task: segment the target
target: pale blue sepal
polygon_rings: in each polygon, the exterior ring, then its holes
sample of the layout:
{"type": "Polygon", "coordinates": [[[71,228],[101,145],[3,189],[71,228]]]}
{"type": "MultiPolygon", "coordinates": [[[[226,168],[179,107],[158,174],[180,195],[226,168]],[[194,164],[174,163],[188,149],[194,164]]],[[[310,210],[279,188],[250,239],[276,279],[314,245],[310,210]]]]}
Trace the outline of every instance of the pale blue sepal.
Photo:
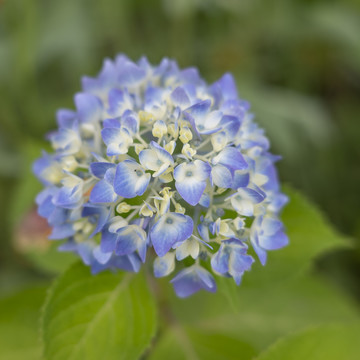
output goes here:
{"type": "Polygon", "coordinates": [[[175,291],[178,297],[184,298],[189,296],[197,292],[202,289],[211,292],[216,292],[217,287],[214,279],[212,275],[207,271],[201,267],[197,265],[193,265],[193,266],[186,268],[178,273],[171,281],[174,287],[175,291]]]}
{"type": "Polygon", "coordinates": [[[106,264],[110,259],[112,255],[112,252],[108,252],[106,253],[101,250],[100,246],[96,246],[93,250],[93,255],[96,260],[101,264],[106,264]]]}
{"type": "Polygon", "coordinates": [[[125,198],[132,198],[136,196],[141,196],[146,190],[151,178],[150,174],[145,173],[143,169],[139,164],[132,160],[125,160],[117,165],[115,176],[114,185],[114,189],[117,194],[125,198]]]}
{"type": "Polygon", "coordinates": [[[87,93],[77,93],[74,99],[77,110],[77,114],[79,119],[81,123],[93,123],[101,120],[102,110],[102,104],[99,98],[91,94],[87,93]]]}
{"type": "Polygon", "coordinates": [[[185,240],[191,236],[193,229],[193,220],[189,216],[177,213],[166,213],[160,217],[158,221],[153,225],[150,231],[150,236],[154,249],[158,256],[163,256],[171,249],[174,244],[181,242],[185,240]]]}
{"type": "Polygon", "coordinates": [[[169,252],[162,257],[157,257],[154,262],[154,273],[155,277],[159,278],[160,277],[164,277],[170,274],[175,268],[175,253],[173,252],[169,252]]]}

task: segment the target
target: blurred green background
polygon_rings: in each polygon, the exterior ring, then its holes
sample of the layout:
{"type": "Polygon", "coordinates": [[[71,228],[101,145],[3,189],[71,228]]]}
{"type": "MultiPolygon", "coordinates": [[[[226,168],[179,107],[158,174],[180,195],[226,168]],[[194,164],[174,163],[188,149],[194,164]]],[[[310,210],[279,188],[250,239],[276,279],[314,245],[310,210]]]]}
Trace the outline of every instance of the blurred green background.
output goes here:
{"type": "MultiPolygon", "coordinates": [[[[258,122],[264,127],[272,142],[272,151],[283,156],[279,166],[281,180],[301,190],[318,205],[337,228],[360,245],[360,124],[360,2],[356,0],[156,0],[133,0],[129,1],[109,0],[1,0],[0,5],[0,237],[0,291],[6,292],[30,279],[41,280],[43,275],[32,267],[28,257],[23,255],[24,249],[32,248],[31,241],[42,246],[41,232],[31,219],[23,220],[33,205],[33,199],[40,186],[31,174],[31,163],[40,153],[40,149],[47,146],[43,140],[46,133],[55,127],[55,111],[60,107],[73,107],[72,97],[80,88],[81,75],[95,76],[100,69],[104,57],[113,57],[121,51],[135,60],[145,54],[153,64],[165,56],[176,59],[182,67],[197,66],[204,77],[211,83],[227,71],[232,72],[236,79],[241,97],[250,101],[258,122]]],[[[342,285],[345,290],[359,299],[360,256],[358,249],[335,251],[318,261],[318,269],[342,285]]]]}

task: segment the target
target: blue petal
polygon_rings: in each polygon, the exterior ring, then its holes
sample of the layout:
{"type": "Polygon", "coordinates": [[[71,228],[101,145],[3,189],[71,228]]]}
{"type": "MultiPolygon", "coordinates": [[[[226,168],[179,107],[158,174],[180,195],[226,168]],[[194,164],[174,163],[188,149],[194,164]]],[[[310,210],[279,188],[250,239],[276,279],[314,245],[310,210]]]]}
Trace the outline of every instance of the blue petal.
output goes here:
{"type": "Polygon", "coordinates": [[[68,209],[72,209],[76,208],[79,204],[82,198],[82,188],[81,184],[79,184],[72,188],[63,186],[55,196],[54,195],[53,202],[54,204],[68,209]]]}
{"type": "Polygon", "coordinates": [[[204,207],[209,207],[210,205],[210,195],[205,192],[204,192],[201,197],[199,201],[199,204],[204,207]]]}
{"type": "Polygon", "coordinates": [[[115,267],[124,270],[133,272],[137,272],[139,271],[141,266],[141,262],[139,256],[135,253],[133,253],[129,255],[119,256],[114,256],[111,262],[112,267],[115,267]]]}
{"type": "Polygon", "coordinates": [[[177,87],[171,94],[170,96],[172,101],[175,106],[178,106],[182,108],[190,106],[190,100],[184,89],[181,87],[177,87]]]}
{"type": "Polygon", "coordinates": [[[101,120],[102,110],[102,104],[100,100],[95,96],[91,94],[85,93],[79,93],[75,95],[75,103],[77,110],[77,112],[80,122],[85,123],[91,123],[96,122],[101,120]]]}
{"type": "Polygon", "coordinates": [[[201,197],[206,187],[206,182],[204,181],[198,181],[195,179],[191,179],[181,182],[177,181],[175,182],[175,186],[177,190],[183,199],[191,205],[194,206],[199,203],[201,197]]]}
{"type": "Polygon", "coordinates": [[[267,258],[267,252],[262,248],[258,245],[258,239],[257,235],[252,235],[250,238],[252,246],[258,257],[260,261],[260,262],[263,266],[266,264],[267,258]]]}
{"type": "Polygon", "coordinates": [[[204,269],[198,266],[194,265],[187,268],[178,273],[171,281],[174,287],[175,291],[178,296],[182,298],[187,297],[193,294],[202,289],[211,292],[216,292],[216,286],[215,281],[212,275],[204,269]]]}
{"type": "Polygon", "coordinates": [[[165,255],[172,247],[172,246],[185,240],[191,236],[193,229],[193,220],[189,216],[181,214],[175,213],[166,213],[160,217],[158,221],[153,225],[150,231],[150,237],[155,251],[157,255],[161,257],[165,255]]]}
{"type": "Polygon", "coordinates": [[[110,144],[115,142],[120,143],[121,141],[121,129],[116,127],[114,128],[107,127],[103,129],[102,129],[101,133],[102,137],[103,140],[106,145],[110,145],[110,144]]]}
{"type": "Polygon", "coordinates": [[[211,261],[211,265],[213,269],[217,272],[221,274],[225,274],[228,272],[229,266],[229,261],[230,253],[229,248],[225,246],[222,244],[220,248],[216,254],[212,257],[211,261]]]}
{"type": "Polygon", "coordinates": [[[115,164],[107,162],[94,162],[90,164],[90,170],[91,174],[101,179],[105,176],[106,171],[110,169],[115,167],[115,164]]]}
{"type": "Polygon", "coordinates": [[[138,131],[139,127],[139,119],[136,113],[132,112],[134,111],[127,110],[123,115],[122,119],[121,120],[121,125],[126,128],[130,132],[135,133],[138,131]]]}
{"type": "Polygon", "coordinates": [[[93,253],[93,247],[89,244],[86,242],[82,242],[84,243],[79,243],[77,246],[77,252],[78,254],[81,258],[84,263],[84,264],[89,265],[92,263],[94,258],[93,253]]]}
{"type": "Polygon", "coordinates": [[[75,230],[73,228],[73,224],[71,223],[67,223],[63,224],[56,226],[53,227],[52,232],[49,237],[49,239],[54,240],[58,240],[67,238],[74,235],[75,234],[75,230]]]}
{"type": "Polygon", "coordinates": [[[208,225],[202,222],[198,225],[197,229],[199,233],[199,234],[205,241],[209,241],[210,240],[209,235],[209,229],[208,225]]]}
{"type": "Polygon", "coordinates": [[[230,169],[234,170],[241,170],[245,169],[249,166],[248,165],[244,158],[239,150],[233,147],[225,147],[219,154],[213,158],[213,164],[216,164],[215,165],[219,163],[226,166],[230,169]]]}
{"type": "Polygon", "coordinates": [[[148,185],[150,181],[150,174],[146,174],[140,166],[139,164],[134,161],[130,160],[125,160],[117,165],[114,183],[114,188],[116,193],[121,196],[125,198],[132,198],[136,196],[141,196],[145,192],[148,185]]]}
{"type": "Polygon", "coordinates": [[[140,244],[146,243],[146,234],[144,230],[137,225],[130,225],[119,229],[117,232],[117,240],[115,252],[118,255],[127,255],[132,253],[137,250],[140,244]]]}
{"type": "Polygon", "coordinates": [[[174,270],[175,266],[175,260],[174,253],[168,253],[162,257],[157,257],[154,262],[154,274],[157,278],[166,276],[168,275],[174,270]]]}
{"type": "Polygon", "coordinates": [[[219,187],[224,188],[228,188],[232,186],[233,180],[232,175],[230,171],[226,166],[219,164],[212,167],[211,178],[213,183],[219,187]]]}
{"type": "Polygon", "coordinates": [[[125,100],[127,100],[123,91],[119,89],[111,89],[109,93],[108,99],[109,103],[109,108],[108,113],[112,116],[116,117],[117,116],[121,116],[128,107],[126,106],[132,104],[125,100]]]}
{"type": "Polygon", "coordinates": [[[238,194],[245,200],[250,200],[253,204],[257,204],[262,202],[265,198],[265,194],[262,191],[260,192],[250,188],[246,187],[247,188],[239,188],[238,190],[238,194]]]}
{"type": "Polygon", "coordinates": [[[117,234],[115,233],[109,232],[108,229],[103,229],[102,232],[101,242],[100,247],[101,245],[101,250],[106,253],[109,252],[111,252],[115,250],[117,238],[117,234]]]}
{"type": "Polygon", "coordinates": [[[198,117],[201,118],[205,116],[208,112],[211,106],[211,100],[207,99],[199,102],[192,106],[186,109],[185,112],[189,114],[195,119],[198,117]]]}
{"type": "Polygon", "coordinates": [[[118,79],[121,85],[135,85],[140,82],[144,79],[146,75],[145,71],[135,64],[131,62],[127,62],[123,67],[118,77],[118,79]]]}
{"type": "Polygon", "coordinates": [[[241,122],[238,117],[229,115],[224,115],[221,120],[220,125],[222,129],[226,134],[230,140],[233,140],[237,134],[239,130],[241,123],[241,122]]]}
{"type": "Polygon", "coordinates": [[[93,249],[93,255],[96,260],[101,264],[106,264],[110,259],[112,255],[112,252],[109,252],[105,253],[101,250],[100,246],[98,246],[93,249]]]}
{"type": "Polygon", "coordinates": [[[120,122],[120,118],[118,117],[114,118],[109,118],[104,120],[103,123],[103,128],[120,128],[121,126],[120,122]]]}
{"type": "Polygon", "coordinates": [[[90,238],[102,230],[108,220],[108,219],[110,215],[110,208],[107,206],[102,206],[92,205],[88,203],[84,207],[82,213],[82,217],[89,217],[89,221],[90,221],[97,224],[91,235],[89,236],[90,238]]]}
{"type": "Polygon", "coordinates": [[[252,264],[254,260],[251,256],[242,254],[242,253],[235,250],[231,254],[229,265],[229,273],[232,275],[238,273],[242,273],[250,269],[252,264]]]}
{"type": "Polygon", "coordinates": [[[57,122],[59,127],[62,128],[72,128],[76,119],[76,114],[74,111],[66,109],[59,109],[56,114],[57,122]]]}
{"type": "Polygon", "coordinates": [[[218,82],[219,85],[221,89],[224,100],[235,99],[238,97],[236,85],[235,81],[233,77],[230,73],[227,73],[223,75],[223,76],[218,82]]]}
{"type": "Polygon", "coordinates": [[[109,203],[113,202],[117,199],[118,195],[114,192],[114,188],[113,187],[109,182],[104,179],[98,182],[93,188],[90,194],[90,199],[89,197],[90,202],[95,203],[109,203]]]}
{"type": "Polygon", "coordinates": [[[233,189],[237,189],[240,187],[244,187],[248,186],[249,182],[250,176],[249,172],[244,173],[240,170],[238,170],[234,172],[233,181],[231,186],[233,189]]]}
{"type": "Polygon", "coordinates": [[[263,249],[268,250],[276,250],[288,245],[289,241],[288,238],[285,233],[281,230],[278,231],[278,232],[273,235],[269,236],[265,236],[259,235],[259,244],[263,249]]]}

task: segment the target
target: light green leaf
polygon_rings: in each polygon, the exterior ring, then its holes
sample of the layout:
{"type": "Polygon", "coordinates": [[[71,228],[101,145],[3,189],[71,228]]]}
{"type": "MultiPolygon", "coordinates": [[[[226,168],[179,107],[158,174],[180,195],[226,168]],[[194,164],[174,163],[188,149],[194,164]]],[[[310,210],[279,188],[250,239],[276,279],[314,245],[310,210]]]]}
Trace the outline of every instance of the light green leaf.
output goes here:
{"type": "Polygon", "coordinates": [[[217,332],[200,331],[189,328],[183,328],[179,325],[175,325],[165,332],[149,358],[149,360],[171,359],[172,360],[216,360],[220,359],[225,360],[237,360],[240,358],[244,360],[252,359],[256,353],[254,349],[249,345],[235,338],[227,336],[217,332]]]}
{"type": "Polygon", "coordinates": [[[107,271],[94,276],[90,272],[90,268],[78,263],[67,270],[52,287],[45,305],[42,326],[45,358],[53,360],[102,359],[136,359],[145,351],[155,333],[157,325],[155,303],[147,286],[144,275],[121,272],[115,274],[107,271]]]}
{"type": "Polygon", "coordinates": [[[311,329],[295,335],[290,336],[279,341],[258,357],[257,360],[301,360],[305,359],[310,360],[337,360],[341,359],[352,360],[356,360],[360,358],[360,324],[344,325],[338,325],[326,325],[311,329]]]}
{"type": "Polygon", "coordinates": [[[40,309],[45,297],[45,287],[37,287],[21,291],[6,298],[0,300],[0,359],[13,360],[38,360],[41,355],[41,345],[39,340],[38,327],[38,318],[40,314],[40,309]]]}

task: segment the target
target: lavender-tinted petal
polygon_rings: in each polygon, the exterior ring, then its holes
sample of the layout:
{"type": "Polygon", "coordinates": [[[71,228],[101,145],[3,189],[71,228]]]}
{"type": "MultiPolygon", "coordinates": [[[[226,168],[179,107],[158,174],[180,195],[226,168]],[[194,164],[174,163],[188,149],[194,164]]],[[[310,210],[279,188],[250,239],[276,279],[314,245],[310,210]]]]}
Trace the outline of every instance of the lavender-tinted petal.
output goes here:
{"type": "Polygon", "coordinates": [[[99,99],[95,96],[91,94],[85,93],[79,93],[75,95],[75,103],[77,110],[77,112],[80,122],[85,123],[92,123],[100,120],[102,112],[102,105],[99,99]]]}
{"type": "Polygon", "coordinates": [[[154,249],[158,256],[164,256],[172,247],[175,243],[181,242],[185,240],[191,236],[193,229],[193,220],[188,216],[176,213],[168,213],[161,216],[157,222],[153,225],[150,231],[150,236],[154,249]]]}
{"type": "Polygon", "coordinates": [[[118,196],[114,191],[113,187],[109,182],[104,179],[98,182],[93,188],[90,194],[90,202],[95,203],[110,203],[116,200],[118,196]]]}
{"type": "Polygon", "coordinates": [[[110,169],[110,168],[114,168],[116,165],[112,163],[106,162],[94,162],[92,163],[91,163],[89,168],[92,175],[93,175],[98,178],[102,179],[105,175],[106,171],[110,169]]]}
{"type": "Polygon", "coordinates": [[[127,198],[132,198],[136,196],[141,196],[145,191],[150,181],[150,174],[146,174],[140,166],[140,165],[133,161],[129,160],[125,160],[117,165],[114,183],[114,188],[116,193],[121,196],[127,198]]]}
{"type": "Polygon", "coordinates": [[[166,276],[170,274],[175,268],[175,260],[174,253],[168,253],[161,257],[157,257],[154,262],[154,274],[157,278],[166,276]]]}
{"type": "Polygon", "coordinates": [[[223,188],[230,188],[233,182],[233,180],[232,175],[230,171],[226,166],[219,164],[218,164],[212,167],[211,175],[212,181],[216,186],[223,188]]]}
{"type": "Polygon", "coordinates": [[[174,105],[183,108],[190,106],[190,100],[184,89],[181,87],[177,87],[171,94],[170,96],[172,101],[174,105]]]}
{"type": "Polygon", "coordinates": [[[215,271],[221,274],[224,274],[228,272],[229,266],[229,260],[230,254],[227,248],[222,245],[217,253],[212,257],[211,261],[211,265],[214,270],[215,271]]]}
{"type": "Polygon", "coordinates": [[[177,190],[184,200],[190,204],[190,205],[194,206],[199,203],[201,197],[206,187],[206,182],[204,181],[198,181],[195,179],[191,179],[189,180],[185,180],[182,182],[175,181],[175,186],[177,190]]]}
{"type": "Polygon", "coordinates": [[[93,249],[93,255],[96,260],[101,264],[106,264],[110,259],[112,255],[112,252],[108,252],[106,253],[102,251],[100,246],[98,246],[93,249]]]}
{"type": "Polygon", "coordinates": [[[274,250],[279,249],[287,245],[289,241],[287,235],[281,230],[278,231],[278,232],[273,235],[269,236],[259,236],[259,244],[263,249],[268,250],[274,250]]]}
{"type": "Polygon", "coordinates": [[[75,233],[75,231],[73,227],[73,224],[69,223],[65,223],[65,224],[58,225],[53,227],[52,231],[49,237],[49,239],[54,240],[58,240],[67,238],[74,235],[75,233]]]}
{"type": "Polygon", "coordinates": [[[187,297],[193,294],[202,289],[212,292],[216,292],[216,285],[212,275],[205,270],[197,266],[193,266],[183,270],[176,275],[171,281],[174,287],[175,291],[178,296],[182,298],[187,297]]]}

